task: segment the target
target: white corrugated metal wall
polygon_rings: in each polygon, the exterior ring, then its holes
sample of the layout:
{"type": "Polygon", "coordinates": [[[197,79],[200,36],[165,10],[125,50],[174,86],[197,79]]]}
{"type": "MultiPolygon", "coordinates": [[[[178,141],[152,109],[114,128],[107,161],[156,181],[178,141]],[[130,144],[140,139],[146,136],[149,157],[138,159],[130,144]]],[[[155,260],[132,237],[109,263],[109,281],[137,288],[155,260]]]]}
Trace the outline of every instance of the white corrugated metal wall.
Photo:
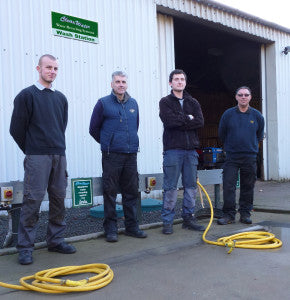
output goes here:
{"type": "MultiPolygon", "coordinates": [[[[209,6],[204,3],[198,1],[188,0],[179,1],[175,0],[155,0],[158,10],[164,12],[168,9],[168,15],[175,15],[177,11],[180,17],[182,12],[187,19],[191,16],[196,18],[215,23],[241,32],[245,32],[260,41],[265,39],[265,58],[268,68],[262,68],[265,86],[262,87],[263,95],[263,99],[266,103],[263,107],[263,111],[268,126],[268,130],[265,143],[268,147],[264,148],[269,150],[264,152],[264,159],[267,159],[265,174],[267,179],[290,179],[290,158],[289,154],[290,144],[290,136],[287,134],[290,127],[290,118],[288,117],[290,105],[290,55],[281,54],[284,47],[290,45],[290,34],[254,21],[231,13],[223,9],[218,10],[217,6],[209,6]],[[274,112],[270,109],[274,107],[277,111],[274,112]],[[276,105],[272,105],[273,100],[276,105]],[[274,74],[271,73],[274,69],[274,74]]],[[[172,21],[170,19],[166,24],[170,25],[172,21]]]]}
{"type": "Polygon", "coordinates": [[[157,15],[158,27],[159,60],[160,88],[161,93],[160,96],[162,97],[170,93],[171,89],[169,85],[169,75],[171,71],[175,68],[175,62],[174,39],[174,34],[173,17],[159,14],[157,15]]]}
{"type": "Polygon", "coordinates": [[[138,156],[138,167],[140,173],[162,173],[162,146],[161,139],[162,129],[158,114],[158,104],[160,97],[159,86],[158,41],[157,31],[156,8],[153,0],[124,0],[120,1],[110,0],[69,0],[65,1],[51,0],[1,0],[0,5],[0,47],[1,51],[0,64],[1,71],[0,108],[0,139],[0,182],[23,179],[23,155],[9,135],[9,127],[14,98],[19,91],[25,87],[32,84],[39,78],[35,68],[40,56],[45,53],[50,53],[59,58],[60,64],[59,73],[54,86],[67,96],[69,103],[69,121],[66,135],[67,145],[68,170],[71,178],[80,177],[101,176],[101,158],[99,146],[90,136],[88,132],[90,117],[94,106],[98,98],[110,93],[111,73],[116,70],[125,70],[129,76],[129,85],[128,92],[138,101],[140,108],[140,152],[138,156]],[[98,22],[99,26],[99,45],[55,36],[51,34],[51,10],[73,16],[98,22]]]}
{"type": "Polygon", "coordinates": [[[266,59],[271,60],[275,63],[275,81],[277,89],[273,93],[273,98],[268,95],[272,84],[264,76],[268,91],[265,96],[265,102],[277,101],[277,130],[272,132],[268,137],[267,143],[270,144],[276,134],[276,146],[269,156],[269,163],[278,155],[277,164],[273,164],[277,172],[277,177],[270,167],[269,179],[290,178],[289,148],[290,142],[286,131],[289,127],[289,120],[287,116],[289,109],[290,88],[289,81],[290,57],[281,53],[285,46],[290,45],[290,35],[280,31],[213,7],[209,7],[201,3],[190,0],[125,0],[121,1],[109,0],[68,0],[64,1],[50,0],[1,0],[0,5],[0,66],[1,70],[0,109],[0,181],[22,180],[23,174],[22,160],[23,156],[8,133],[14,97],[21,89],[37,81],[37,73],[34,69],[41,54],[49,52],[58,57],[60,61],[60,70],[54,86],[67,95],[69,102],[69,122],[67,132],[67,153],[70,177],[101,176],[101,161],[99,147],[88,134],[89,119],[93,108],[98,98],[110,92],[110,74],[117,69],[124,69],[129,75],[129,91],[139,102],[141,115],[140,132],[140,152],[138,159],[140,173],[162,172],[162,126],[158,116],[158,104],[160,97],[168,92],[167,79],[168,73],[174,66],[173,25],[172,17],[160,16],[156,20],[156,4],[201,19],[232,28],[269,41],[275,41],[275,51],[267,51],[274,46],[265,45],[266,59]],[[50,11],[60,12],[81,18],[99,22],[99,45],[58,37],[51,35],[50,11]]]}
{"type": "Polygon", "coordinates": [[[290,120],[289,116],[290,110],[290,54],[286,55],[281,52],[284,50],[285,46],[290,46],[290,36],[286,34],[281,33],[277,34],[276,45],[276,61],[277,87],[276,94],[277,92],[278,124],[278,146],[279,168],[279,179],[290,179],[290,157],[289,153],[290,145],[290,135],[289,137],[290,120]]]}

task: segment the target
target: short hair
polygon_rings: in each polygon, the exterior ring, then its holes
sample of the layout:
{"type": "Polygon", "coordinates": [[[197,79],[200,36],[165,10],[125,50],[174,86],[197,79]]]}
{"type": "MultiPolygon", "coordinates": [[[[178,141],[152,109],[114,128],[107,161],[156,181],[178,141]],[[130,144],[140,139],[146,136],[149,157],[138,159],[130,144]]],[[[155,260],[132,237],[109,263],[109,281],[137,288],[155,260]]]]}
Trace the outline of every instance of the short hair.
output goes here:
{"type": "Polygon", "coordinates": [[[58,60],[52,55],[48,54],[43,54],[45,55],[42,55],[39,59],[38,65],[40,66],[42,62],[42,59],[45,57],[47,57],[52,60],[54,61],[58,60]]]}
{"type": "Polygon", "coordinates": [[[251,95],[252,93],[252,92],[250,88],[246,86],[243,86],[239,87],[236,91],[235,95],[237,95],[240,90],[243,89],[247,89],[251,95]]]}
{"type": "Polygon", "coordinates": [[[185,81],[187,81],[187,76],[185,72],[183,70],[179,69],[176,69],[172,71],[169,76],[169,82],[172,82],[173,78],[174,75],[179,74],[183,74],[185,78],[185,81]]]}
{"type": "Polygon", "coordinates": [[[123,71],[116,71],[112,73],[112,81],[113,81],[115,76],[119,76],[128,78],[127,74],[123,71]]]}

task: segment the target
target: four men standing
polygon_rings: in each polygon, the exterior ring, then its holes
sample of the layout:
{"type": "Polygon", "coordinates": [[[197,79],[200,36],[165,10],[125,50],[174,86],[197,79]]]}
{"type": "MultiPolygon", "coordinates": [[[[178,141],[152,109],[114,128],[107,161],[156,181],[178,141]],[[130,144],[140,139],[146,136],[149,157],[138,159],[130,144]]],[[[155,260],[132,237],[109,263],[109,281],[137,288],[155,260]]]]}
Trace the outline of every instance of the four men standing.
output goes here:
{"type": "MultiPolygon", "coordinates": [[[[19,227],[18,238],[19,264],[29,264],[33,262],[32,255],[40,205],[47,189],[49,197],[49,219],[47,235],[48,250],[68,254],[77,251],[74,247],[64,242],[63,234],[65,229],[64,212],[65,214],[64,199],[66,194],[67,178],[65,150],[65,132],[68,116],[68,104],[65,96],[52,88],[52,83],[55,79],[58,71],[57,59],[48,53],[40,58],[37,68],[39,79],[37,83],[21,91],[15,98],[10,128],[10,133],[22,151],[26,154],[24,162],[24,194],[19,227]]],[[[139,114],[138,104],[127,92],[127,76],[122,70],[112,73],[111,94],[98,100],[91,117],[90,134],[101,145],[103,176],[104,218],[104,229],[107,242],[118,242],[118,235],[116,205],[117,192],[121,191],[125,220],[125,234],[137,238],[146,238],[147,234],[139,228],[137,217],[138,179],[137,165],[139,114]]],[[[205,228],[198,224],[194,214],[197,185],[197,175],[198,155],[195,149],[199,147],[199,141],[197,129],[203,127],[204,121],[200,104],[185,91],[187,77],[184,71],[176,69],[170,73],[169,84],[172,89],[171,93],[160,100],[160,118],[164,125],[163,140],[163,163],[164,181],[163,206],[161,215],[163,223],[163,234],[172,234],[177,196],[177,183],[181,173],[184,188],[182,210],[183,223],[182,228],[201,231],[205,228]]],[[[224,217],[218,220],[218,224],[224,225],[234,222],[236,213],[235,202],[235,189],[239,169],[241,178],[240,208],[241,223],[251,224],[250,213],[253,203],[253,190],[256,178],[256,161],[259,141],[263,140],[264,120],[260,112],[250,107],[251,92],[248,87],[242,86],[236,92],[237,107],[226,110],[221,119],[219,129],[219,135],[223,143],[226,154],[223,176],[224,202],[224,217]]]]}

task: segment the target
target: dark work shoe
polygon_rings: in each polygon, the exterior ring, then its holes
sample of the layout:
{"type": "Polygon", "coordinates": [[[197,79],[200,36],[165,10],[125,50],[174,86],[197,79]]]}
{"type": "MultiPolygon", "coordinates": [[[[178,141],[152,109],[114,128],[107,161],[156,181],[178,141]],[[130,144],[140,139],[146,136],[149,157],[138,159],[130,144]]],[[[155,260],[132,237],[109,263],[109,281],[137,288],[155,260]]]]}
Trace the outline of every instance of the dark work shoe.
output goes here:
{"type": "Polygon", "coordinates": [[[217,224],[221,225],[225,225],[233,223],[235,223],[235,219],[229,216],[230,215],[225,215],[224,217],[217,220],[217,224]]]}
{"type": "Polygon", "coordinates": [[[147,234],[143,231],[139,229],[136,231],[129,231],[125,230],[125,235],[137,238],[146,238],[147,236],[147,234]]]}
{"type": "Polygon", "coordinates": [[[182,226],[183,229],[186,229],[200,231],[204,231],[205,229],[205,227],[201,225],[198,224],[196,219],[195,218],[188,220],[184,220],[182,226]]]}
{"type": "Polygon", "coordinates": [[[163,224],[163,228],[162,233],[164,234],[168,234],[166,235],[171,234],[173,233],[173,225],[171,224],[163,224]]]}
{"type": "Polygon", "coordinates": [[[27,265],[33,263],[32,252],[33,251],[27,250],[22,250],[24,251],[20,251],[19,254],[18,260],[21,265],[27,265]]]}
{"type": "Polygon", "coordinates": [[[117,233],[108,233],[110,234],[106,234],[106,241],[109,242],[118,242],[118,237],[117,233]]]}
{"type": "Polygon", "coordinates": [[[64,254],[72,254],[76,252],[76,250],[74,246],[70,245],[65,242],[63,242],[58,245],[53,247],[48,247],[48,251],[53,252],[58,252],[64,254]]]}
{"type": "Polygon", "coordinates": [[[250,217],[246,216],[241,216],[240,218],[240,222],[246,224],[252,224],[252,221],[250,217]]]}

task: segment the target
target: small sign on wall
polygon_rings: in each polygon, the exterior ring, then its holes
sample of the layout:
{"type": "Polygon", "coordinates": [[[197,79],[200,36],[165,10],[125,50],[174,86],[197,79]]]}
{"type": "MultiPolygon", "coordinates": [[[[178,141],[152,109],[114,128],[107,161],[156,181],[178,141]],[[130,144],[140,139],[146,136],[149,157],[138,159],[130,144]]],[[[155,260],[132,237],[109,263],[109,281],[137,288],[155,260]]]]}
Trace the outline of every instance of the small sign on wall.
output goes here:
{"type": "Polygon", "coordinates": [[[93,204],[92,180],[92,178],[78,178],[76,179],[71,179],[72,192],[73,206],[74,207],[88,206],[93,204]]]}
{"type": "Polygon", "coordinates": [[[55,12],[51,12],[52,30],[53,34],[59,36],[89,42],[94,43],[98,43],[98,23],[88,20],[82,19],[75,17],[55,12]]]}
{"type": "Polygon", "coordinates": [[[236,185],[237,188],[240,188],[240,169],[238,172],[238,177],[236,185]]]}

